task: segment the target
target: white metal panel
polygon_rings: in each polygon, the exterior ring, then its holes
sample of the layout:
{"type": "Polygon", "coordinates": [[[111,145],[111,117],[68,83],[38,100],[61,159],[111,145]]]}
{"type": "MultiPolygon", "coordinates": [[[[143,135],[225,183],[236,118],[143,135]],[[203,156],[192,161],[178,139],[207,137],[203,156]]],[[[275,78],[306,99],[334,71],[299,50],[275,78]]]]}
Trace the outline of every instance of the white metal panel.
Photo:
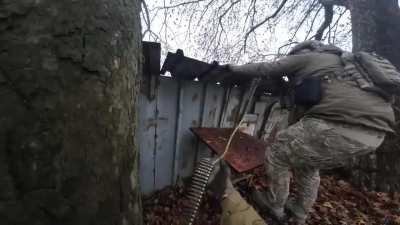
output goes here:
{"type": "MultiPolygon", "coordinates": [[[[205,90],[203,102],[203,109],[201,121],[201,127],[218,127],[219,120],[222,112],[224,96],[225,91],[223,86],[210,83],[205,86],[205,90]]],[[[211,152],[206,145],[200,142],[199,145],[197,158],[199,159],[205,157],[211,157],[211,152]]]]}
{"type": "Polygon", "coordinates": [[[160,77],[159,84],[154,90],[156,95],[155,100],[151,101],[144,95],[140,93],[138,104],[139,103],[137,136],[140,153],[140,167],[141,187],[144,195],[160,189],[166,186],[175,184],[178,178],[191,176],[194,165],[196,159],[210,156],[210,151],[203,145],[199,144],[198,140],[189,129],[192,127],[232,127],[238,114],[241,103],[242,91],[236,87],[228,88],[212,84],[205,85],[204,83],[191,81],[180,81],[170,78],[160,77]]]}
{"type": "Polygon", "coordinates": [[[140,177],[141,187],[142,193],[147,194],[154,191],[155,177],[155,147],[156,123],[157,125],[156,116],[156,100],[149,101],[146,95],[140,93],[138,101],[139,106],[138,109],[138,121],[137,136],[138,146],[140,153],[140,177]]]}
{"type": "Polygon", "coordinates": [[[157,115],[156,138],[155,167],[155,189],[158,190],[166,186],[173,184],[174,166],[176,131],[177,122],[178,98],[179,91],[177,82],[171,78],[165,77],[160,77],[157,95],[157,115]]]}
{"type": "Polygon", "coordinates": [[[224,107],[221,122],[221,127],[233,127],[238,116],[241,104],[242,94],[242,92],[239,87],[234,86],[232,87],[231,87],[228,93],[228,98],[226,101],[226,107],[224,107]]]}
{"type": "Polygon", "coordinates": [[[255,129],[255,135],[257,135],[257,136],[261,134],[261,128],[265,119],[266,114],[265,116],[266,111],[270,104],[269,102],[265,101],[257,101],[256,103],[255,101],[254,112],[254,113],[258,115],[258,116],[255,129]]]}
{"type": "Polygon", "coordinates": [[[180,90],[179,103],[179,111],[178,124],[177,141],[175,157],[176,164],[175,165],[175,177],[178,178],[186,177],[191,175],[196,158],[197,152],[197,145],[198,141],[197,139],[190,130],[191,127],[196,127],[200,126],[200,123],[203,92],[203,84],[199,82],[189,81],[182,81],[180,90]]]}

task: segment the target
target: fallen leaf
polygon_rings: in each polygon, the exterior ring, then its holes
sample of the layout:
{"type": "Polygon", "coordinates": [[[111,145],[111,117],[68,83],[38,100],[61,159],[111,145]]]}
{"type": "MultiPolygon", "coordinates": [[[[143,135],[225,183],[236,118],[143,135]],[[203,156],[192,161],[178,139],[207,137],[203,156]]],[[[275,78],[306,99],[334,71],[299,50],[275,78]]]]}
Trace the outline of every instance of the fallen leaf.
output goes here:
{"type": "Polygon", "coordinates": [[[322,205],[325,207],[332,209],[333,207],[331,203],[329,202],[324,202],[322,205]]]}

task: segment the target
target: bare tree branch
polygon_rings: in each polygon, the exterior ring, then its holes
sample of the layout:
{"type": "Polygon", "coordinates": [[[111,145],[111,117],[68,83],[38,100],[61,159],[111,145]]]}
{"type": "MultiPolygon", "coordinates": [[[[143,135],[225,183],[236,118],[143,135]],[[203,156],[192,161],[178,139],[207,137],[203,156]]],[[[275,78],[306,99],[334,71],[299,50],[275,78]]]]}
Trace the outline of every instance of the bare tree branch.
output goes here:
{"type": "Polygon", "coordinates": [[[324,7],[325,15],[325,19],[323,23],[322,23],[315,36],[315,39],[320,41],[322,38],[324,32],[327,27],[331,24],[333,17],[333,5],[325,4],[322,6],[324,7]]]}
{"type": "Polygon", "coordinates": [[[337,31],[339,26],[339,23],[342,18],[348,10],[349,9],[344,9],[346,10],[342,10],[344,11],[340,13],[336,21],[332,27],[334,29],[333,34],[333,39],[332,44],[335,44],[337,31]]]}
{"type": "Polygon", "coordinates": [[[168,6],[166,5],[161,7],[157,7],[154,9],[167,9],[176,8],[182,6],[193,4],[199,3],[204,1],[206,0],[195,0],[191,1],[183,2],[178,4],[172,5],[168,5],[168,6]]]}
{"type": "Polygon", "coordinates": [[[186,32],[186,37],[184,38],[190,38],[192,32],[191,31],[192,21],[195,15],[195,13],[193,13],[189,16],[188,27],[188,32],[186,32]]]}
{"type": "Polygon", "coordinates": [[[314,0],[310,6],[305,13],[302,19],[298,24],[290,39],[289,40],[290,42],[293,41],[293,40],[296,36],[299,30],[303,25],[307,19],[314,10],[317,5],[317,1],[315,0],[314,0]]]}
{"type": "MultiPolygon", "coordinates": [[[[348,23],[338,22],[340,16],[345,8],[336,8],[335,5],[346,5],[349,0],[214,0],[151,0],[140,0],[146,1],[147,5],[143,5],[141,15],[143,22],[143,30],[145,38],[158,39],[169,44],[164,49],[174,48],[183,44],[192,50],[194,56],[208,60],[211,58],[226,62],[242,60],[257,60],[261,57],[270,57],[271,50],[275,53],[277,46],[293,41],[303,41],[298,37],[310,38],[313,33],[316,33],[312,38],[322,39],[331,35],[331,41],[349,44],[342,41],[349,39],[344,34],[348,29],[348,23]],[[276,32],[282,33],[282,28],[290,34],[285,41],[276,32]],[[149,23],[152,29],[156,29],[155,33],[150,30],[149,23]]],[[[286,51],[289,47],[279,48],[280,53],[286,51]]],[[[347,16],[342,17],[347,20],[347,16]]]]}
{"type": "Polygon", "coordinates": [[[252,27],[251,28],[246,34],[247,35],[249,34],[265,23],[269,20],[277,16],[280,11],[281,11],[285,4],[286,4],[287,0],[283,0],[282,2],[275,12],[271,15],[267,17],[262,21],[256,25],[252,27]]]}
{"type": "Polygon", "coordinates": [[[205,7],[205,9],[203,10],[201,15],[198,21],[197,26],[199,26],[199,24],[203,19],[204,16],[209,9],[212,4],[215,3],[215,0],[210,0],[212,1],[209,1],[205,7]]]}
{"type": "Polygon", "coordinates": [[[223,24],[222,25],[222,20],[225,16],[232,8],[235,5],[241,1],[242,0],[237,0],[233,2],[232,2],[230,6],[222,13],[223,14],[219,16],[219,23],[222,29],[222,31],[224,31],[223,24]]]}
{"type": "Polygon", "coordinates": [[[287,2],[287,0],[283,0],[279,6],[273,14],[267,17],[263,20],[254,26],[251,27],[248,32],[246,32],[244,40],[244,50],[246,49],[246,45],[249,35],[253,32],[259,27],[265,23],[269,20],[277,16],[282,9],[285,5],[287,2]]]}
{"type": "Polygon", "coordinates": [[[151,34],[151,24],[150,17],[147,4],[146,4],[145,0],[141,0],[142,8],[145,10],[142,10],[143,19],[146,25],[146,29],[143,33],[142,35],[145,36],[147,32],[150,32],[151,34]]]}
{"type": "Polygon", "coordinates": [[[292,1],[292,4],[287,6],[287,10],[283,13],[285,14],[288,15],[290,15],[295,12],[297,8],[300,4],[299,5],[300,1],[292,1]]]}
{"type": "MultiPolygon", "coordinates": [[[[306,36],[304,40],[308,40],[309,38],[308,38],[313,29],[316,19],[320,12],[323,7],[322,5],[316,12],[312,20],[309,30],[307,32],[306,36]]],[[[310,38],[311,39],[314,37],[314,36],[310,38]]]]}
{"type": "Polygon", "coordinates": [[[249,19],[249,18],[251,14],[252,19],[251,22],[253,26],[253,21],[254,15],[256,12],[255,6],[256,2],[256,0],[251,0],[251,3],[249,5],[244,23],[242,24],[244,25],[243,30],[244,31],[246,27],[246,25],[249,19]]]}

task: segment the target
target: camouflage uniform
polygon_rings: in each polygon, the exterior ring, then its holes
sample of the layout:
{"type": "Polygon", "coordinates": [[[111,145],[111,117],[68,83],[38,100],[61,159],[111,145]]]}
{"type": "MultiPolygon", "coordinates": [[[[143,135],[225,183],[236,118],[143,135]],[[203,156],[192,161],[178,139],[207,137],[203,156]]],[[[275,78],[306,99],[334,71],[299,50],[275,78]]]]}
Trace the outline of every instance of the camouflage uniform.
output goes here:
{"type": "Polygon", "coordinates": [[[289,194],[290,169],[292,170],[295,184],[297,188],[297,198],[289,201],[287,206],[297,218],[298,222],[304,222],[308,213],[316,199],[320,180],[319,173],[319,168],[326,169],[341,166],[354,156],[367,154],[375,150],[383,141],[385,134],[383,131],[362,127],[346,125],[310,117],[305,117],[298,122],[277,134],[277,139],[266,153],[266,170],[270,183],[270,187],[266,193],[266,199],[272,212],[278,216],[283,216],[283,210],[289,194]]]}
{"type": "Polygon", "coordinates": [[[297,79],[313,76],[322,77],[322,98],[320,102],[307,110],[300,116],[300,120],[278,133],[276,141],[266,152],[266,172],[271,185],[265,194],[265,205],[278,217],[282,217],[285,204],[293,213],[299,223],[304,222],[308,212],[317,198],[319,183],[319,169],[333,168],[342,165],[352,157],[369,153],[375,150],[382,142],[386,132],[392,132],[392,126],[394,122],[394,114],[390,104],[377,94],[361,90],[354,81],[343,76],[343,67],[339,55],[321,52],[313,52],[299,55],[292,55],[271,63],[256,63],[239,66],[229,66],[233,73],[251,77],[262,76],[266,79],[275,79],[284,75],[288,75],[297,79]],[[288,170],[292,170],[294,181],[298,190],[298,195],[296,199],[288,201],[290,174],[288,170]]]}

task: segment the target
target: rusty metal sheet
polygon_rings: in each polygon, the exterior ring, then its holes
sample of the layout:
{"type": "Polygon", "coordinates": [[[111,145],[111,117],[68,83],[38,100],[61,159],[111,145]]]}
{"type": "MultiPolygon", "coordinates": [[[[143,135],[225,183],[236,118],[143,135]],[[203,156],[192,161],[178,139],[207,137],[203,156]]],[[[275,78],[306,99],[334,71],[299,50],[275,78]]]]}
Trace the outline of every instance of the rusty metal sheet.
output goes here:
{"type": "MultiPolygon", "coordinates": [[[[242,132],[238,131],[235,135],[233,139],[230,147],[225,159],[237,172],[241,173],[255,168],[264,164],[265,149],[269,145],[265,142],[242,132]]],[[[221,155],[225,149],[225,147],[231,134],[233,130],[232,128],[191,128],[192,132],[213,151],[219,155],[221,155]]]]}

